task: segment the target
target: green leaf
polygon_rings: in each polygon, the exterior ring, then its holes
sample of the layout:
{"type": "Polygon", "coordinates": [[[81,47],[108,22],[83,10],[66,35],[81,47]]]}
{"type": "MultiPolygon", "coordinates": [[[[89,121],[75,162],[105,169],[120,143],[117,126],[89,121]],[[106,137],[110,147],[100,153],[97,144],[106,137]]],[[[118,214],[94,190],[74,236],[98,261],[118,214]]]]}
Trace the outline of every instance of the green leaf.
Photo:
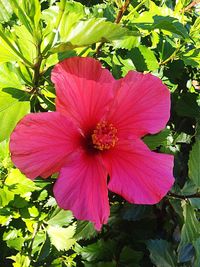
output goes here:
{"type": "Polygon", "coordinates": [[[29,207],[28,210],[28,211],[30,215],[30,217],[34,217],[32,218],[38,217],[39,213],[38,208],[37,210],[36,206],[31,206],[33,207],[29,207]]]}
{"type": "Polygon", "coordinates": [[[200,198],[190,198],[189,200],[192,206],[196,209],[200,209],[200,198]]]}
{"type": "Polygon", "coordinates": [[[193,25],[191,25],[190,32],[190,37],[191,35],[192,39],[195,39],[197,43],[198,41],[198,44],[200,40],[199,40],[200,24],[200,17],[198,16],[196,16],[196,19],[193,25]]]}
{"type": "Polygon", "coordinates": [[[134,47],[135,47],[139,46],[141,39],[141,37],[139,36],[123,36],[125,37],[118,39],[120,40],[113,41],[114,48],[116,49],[120,48],[130,50],[134,47]]]}
{"type": "Polygon", "coordinates": [[[57,226],[48,226],[47,231],[48,234],[50,238],[51,242],[56,248],[58,250],[68,250],[74,245],[76,241],[73,237],[74,236],[76,227],[75,224],[65,228],[57,226]]]}
{"type": "Polygon", "coordinates": [[[15,239],[18,235],[19,230],[15,229],[11,230],[7,231],[9,232],[4,232],[3,236],[3,240],[5,241],[15,239]]]}
{"type": "Polygon", "coordinates": [[[146,205],[141,205],[127,204],[122,208],[121,215],[124,220],[133,221],[138,221],[144,218],[149,216],[151,213],[151,207],[146,205]]]}
{"type": "MultiPolygon", "coordinates": [[[[26,198],[20,196],[16,194],[14,197],[14,200],[9,204],[13,207],[22,209],[20,208],[23,208],[29,206],[29,198],[24,199],[26,198]]],[[[29,215],[30,217],[30,214],[29,215]]]]}
{"type": "Polygon", "coordinates": [[[28,0],[30,1],[23,0],[22,3],[23,9],[26,14],[30,19],[30,23],[33,23],[35,29],[37,29],[39,26],[39,24],[41,16],[41,6],[39,0],[28,0]]]}
{"type": "Polygon", "coordinates": [[[104,19],[99,19],[93,18],[86,21],[80,21],[77,23],[69,30],[67,35],[61,36],[60,44],[57,45],[50,51],[55,53],[73,49],[79,47],[88,46],[95,43],[102,42],[109,42],[115,40],[121,39],[123,36],[128,35],[128,31],[125,29],[120,27],[120,26],[113,23],[109,22],[104,19]]]}
{"type": "Polygon", "coordinates": [[[42,201],[48,198],[48,191],[45,189],[41,191],[37,199],[39,200],[37,201],[42,201]]]}
{"type": "Polygon", "coordinates": [[[5,64],[0,66],[0,122],[2,127],[0,134],[0,142],[8,138],[10,134],[14,128],[16,124],[24,115],[28,113],[30,106],[28,99],[29,99],[29,95],[25,92],[18,89],[22,89],[22,84],[18,77],[14,71],[13,65],[9,64],[5,64]]]}
{"type": "Polygon", "coordinates": [[[0,88],[13,88],[22,89],[22,84],[20,80],[19,79],[18,75],[16,74],[16,70],[14,66],[12,64],[8,63],[0,66],[0,88]]]}
{"type": "Polygon", "coordinates": [[[0,138],[0,142],[8,138],[11,133],[19,120],[26,114],[30,111],[30,105],[28,100],[27,102],[27,94],[20,90],[12,88],[9,88],[9,90],[0,90],[0,117],[1,127],[0,138]],[[5,92],[6,91],[12,92],[12,95],[5,92]]]}
{"type": "Polygon", "coordinates": [[[0,20],[1,24],[3,22],[8,22],[12,15],[13,11],[9,0],[1,0],[0,3],[0,20]]]}
{"type": "Polygon", "coordinates": [[[58,2],[56,6],[51,6],[47,9],[42,11],[42,19],[44,19],[46,26],[44,30],[43,31],[43,41],[41,46],[42,48],[43,53],[49,52],[49,50],[61,37],[61,39],[68,34],[68,33],[73,26],[75,24],[82,18],[86,16],[84,8],[85,7],[81,4],[76,2],[60,1],[62,2],[58,2]]]}
{"type": "Polygon", "coordinates": [[[14,199],[14,193],[10,192],[7,187],[3,187],[5,188],[0,188],[0,206],[4,207],[4,206],[8,205],[8,203],[14,199]]]}
{"type": "MultiPolygon", "coordinates": [[[[86,16],[85,9],[85,8],[81,3],[73,2],[69,2],[63,1],[64,3],[64,12],[62,16],[62,18],[60,22],[59,29],[60,36],[62,40],[66,38],[66,36],[68,36],[72,28],[82,19],[86,16]],[[66,26],[67,24],[67,28],[66,26]]],[[[60,4],[58,2],[58,4],[60,8],[60,4]]]]}
{"type": "Polygon", "coordinates": [[[39,252],[38,259],[37,258],[38,262],[43,260],[44,259],[50,254],[51,250],[51,245],[49,236],[46,234],[44,243],[42,245],[39,252]]]}
{"type": "Polygon", "coordinates": [[[97,234],[97,232],[94,227],[92,223],[91,222],[83,221],[77,221],[77,225],[76,232],[74,238],[77,240],[82,240],[80,239],[86,240],[90,239],[96,236],[97,234]]]}
{"type": "Polygon", "coordinates": [[[121,252],[120,255],[120,263],[124,265],[122,266],[131,267],[140,267],[140,264],[139,264],[143,256],[143,253],[139,251],[136,251],[128,247],[124,247],[121,252]]]}
{"type": "MultiPolygon", "coordinates": [[[[16,59],[16,60],[20,61],[30,67],[33,67],[33,64],[25,58],[22,52],[18,46],[17,41],[19,41],[14,34],[7,30],[6,28],[6,30],[0,25],[0,48],[3,48],[3,50],[6,54],[4,58],[3,56],[3,62],[5,62],[6,58],[12,57],[11,58],[12,61],[16,59]]],[[[23,40],[26,41],[26,39],[23,40]]]]}
{"type": "Polygon", "coordinates": [[[0,157],[1,161],[9,155],[9,146],[7,141],[4,141],[0,143],[0,157]]]}
{"type": "Polygon", "coordinates": [[[116,262],[99,262],[97,263],[84,263],[84,267],[116,267],[116,262]]]}
{"type": "Polygon", "coordinates": [[[152,30],[151,35],[152,48],[156,48],[159,43],[160,38],[159,34],[155,31],[153,31],[152,30]]]}
{"type": "Polygon", "coordinates": [[[15,249],[19,251],[20,251],[24,243],[24,238],[22,237],[17,237],[17,238],[9,240],[6,242],[8,247],[11,248],[15,249]]]}
{"type": "Polygon", "coordinates": [[[17,60],[21,61],[21,59],[11,48],[0,36],[0,52],[1,50],[0,57],[0,64],[7,62],[14,61],[19,61],[17,60]]]}
{"type": "Polygon", "coordinates": [[[85,7],[79,3],[71,2],[64,2],[62,9],[58,2],[57,6],[53,6],[48,9],[43,11],[43,17],[47,25],[44,34],[46,36],[42,46],[45,50],[46,43],[50,43],[52,36],[52,31],[58,30],[58,35],[53,34],[54,42],[54,46],[51,50],[52,53],[62,52],[67,50],[71,50],[75,48],[87,46],[99,42],[109,42],[115,40],[119,40],[123,39],[126,45],[130,46],[130,43],[134,44],[134,43],[139,41],[135,39],[135,36],[140,36],[139,32],[134,31],[130,32],[127,29],[123,28],[116,24],[105,20],[105,18],[88,18],[85,7]],[[131,35],[129,39],[127,44],[126,36],[128,36],[131,35]],[[60,24],[56,17],[60,17],[61,14],[60,24]]]}
{"type": "Polygon", "coordinates": [[[150,257],[152,261],[155,265],[157,267],[176,267],[177,265],[175,254],[172,247],[170,243],[165,240],[159,239],[161,240],[149,240],[147,243],[147,247],[150,252],[150,257]]]}
{"type": "Polygon", "coordinates": [[[11,248],[15,249],[20,251],[22,247],[24,242],[24,237],[23,239],[21,230],[18,230],[14,228],[14,229],[7,231],[9,232],[4,232],[3,236],[3,240],[6,241],[8,247],[11,248]]]}
{"type": "Polygon", "coordinates": [[[178,135],[175,139],[175,142],[178,143],[183,143],[190,144],[191,142],[191,140],[192,136],[187,134],[183,132],[182,132],[179,134],[178,135]]]}
{"type": "Polygon", "coordinates": [[[52,32],[55,27],[56,22],[59,11],[59,9],[58,7],[53,5],[54,6],[50,6],[50,8],[46,9],[45,8],[42,12],[42,20],[44,20],[44,21],[46,25],[46,26],[43,30],[43,36],[46,37],[45,41],[46,43],[47,37],[51,32],[52,32]]]}
{"type": "Polygon", "coordinates": [[[51,216],[51,217],[47,222],[49,225],[54,226],[66,226],[70,223],[71,223],[74,217],[73,218],[72,212],[68,210],[64,210],[57,208],[51,216]]]}
{"type": "MultiPolygon", "coordinates": [[[[46,239],[46,228],[45,231],[40,230],[38,231],[37,232],[33,241],[32,248],[32,252],[34,255],[37,251],[41,251],[46,239]]],[[[34,226],[30,225],[32,226],[30,227],[34,227],[34,228],[38,226],[36,225],[32,225],[34,226]]]]}
{"type": "Polygon", "coordinates": [[[176,111],[179,116],[184,116],[193,118],[194,117],[199,117],[200,115],[200,109],[197,103],[197,99],[198,95],[193,93],[184,93],[180,95],[180,99],[177,102],[175,108],[176,111]]]}
{"type": "Polygon", "coordinates": [[[198,220],[195,214],[195,209],[189,204],[185,201],[183,201],[182,204],[184,220],[184,224],[181,231],[181,241],[179,247],[179,248],[188,243],[191,243],[197,239],[200,235],[200,225],[198,220]]]}
{"type": "MultiPolygon", "coordinates": [[[[8,170],[13,166],[13,164],[10,157],[9,144],[6,140],[0,143],[0,168],[1,170],[1,166],[2,167],[8,170]]],[[[1,171],[0,170],[0,175],[1,175],[1,171]]],[[[4,178],[4,175],[3,176],[4,178]]]]}
{"type": "Polygon", "coordinates": [[[138,71],[152,71],[158,69],[159,65],[157,60],[153,52],[148,48],[145,46],[141,45],[138,47],[136,47],[131,50],[128,55],[132,60],[135,66],[138,71]]]}
{"type": "Polygon", "coordinates": [[[181,189],[181,193],[184,195],[188,195],[197,193],[198,188],[197,187],[192,180],[188,179],[185,183],[183,188],[181,189]]]}
{"type": "Polygon", "coordinates": [[[94,243],[82,248],[78,247],[76,250],[77,253],[80,253],[83,259],[89,261],[87,262],[96,261],[102,260],[103,261],[108,261],[112,259],[116,245],[114,241],[112,240],[107,240],[105,241],[101,239],[94,243]]]}
{"type": "Polygon", "coordinates": [[[192,267],[199,267],[200,265],[200,248],[199,250],[200,246],[200,238],[199,238],[193,242],[194,248],[196,253],[195,257],[194,266],[192,267]]]}
{"type": "Polygon", "coordinates": [[[162,145],[165,146],[167,145],[167,138],[168,138],[170,134],[170,130],[168,129],[166,129],[157,134],[153,135],[148,135],[143,138],[143,140],[151,150],[155,150],[157,148],[162,145]]]}
{"type": "Polygon", "coordinates": [[[147,11],[142,13],[138,18],[134,20],[134,24],[138,27],[142,29],[148,30],[149,32],[154,30],[157,29],[162,30],[165,34],[170,35],[174,35],[185,39],[189,39],[189,35],[184,25],[182,23],[181,24],[177,18],[170,16],[166,16],[166,14],[160,15],[154,10],[155,11],[149,12],[147,11]]]}
{"type": "Polygon", "coordinates": [[[160,57],[160,61],[162,62],[166,60],[175,52],[176,48],[176,44],[167,36],[165,36],[159,35],[160,38],[159,39],[158,47],[156,48],[158,48],[158,52],[160,57]]]}
{"type": "Polygon", "coordinates": [[[189,160],[188,164],[189,170],[189,178],[198,186],[196,187],[200,187],[200,161],[199,163],[200,155],[200,140],[196,140],[195,144],[193,146],[189,156],[189,160]]]}
{"type": "Polygon", "coordinates": [[[12,169],[8,175],[5,181],[5,183],[8,187],[11,192],[21,195],[22,197],[25,196],[31,192],[36,191],[34,190],[38,189],[35,185],[33,181],[29,179],[24,175],[17,169],[12,169]]]}
{"type": "Polygon", "coordinates": [[[198,67],[200,64],[200,49],[196,48],[189,51],[190,52],[184,53],[182,56],[181,54],[181,59],[183,60],[185,65],[188,65],[194,67],[198,67]]]}
{"type": "Polygon", "coordinates": [[[24,25],[19,25],[21,26],[15,25],[13,28],[14,33],[17,37],[17,44],[20,50],[23,51],[23,56],[29,61],[33,63],[35,63],[35,62],[37,58],[36,46],[36,42],[32,33],[30,33],[24,25]]]}
{"type": "Polygon", "coordinates": [[[178,257],[178,261],[181,263],[188,262],[194,257],[194,249],[192,244],[187,244],[183,246],[182,246],[179,251],[178,257]]]}
{"type": "Polygon", "coordinates": [[[17,255],[8,257],[8,259],[12,259],[14,261],[13,266],[14,267],[30,267],[30,261],[29,257],[24,255],[19,252],[17,255]]]}
{"type": "Polygon", "coordinates": [[[159,29],[168,31],[172,33],[174,33],[182,37],[183,38],[188,39],[189,37],[188,33],[186,29],[183,24],[180,23],[176,18],[163,16],[155,16],[153,17],[154,21],[154,24],[152,26],[153,29],[159,29]]]}
{"type": "Polygon", "coordinates": [[[33,30],[31,26],[30,22],[27,16],[24,11],[20,5],[19,1],[15,0],[12,0],[11,3],[14,13],[15,13],[21,22],[27,29],[31,34],[33,31],[33,30]]]}

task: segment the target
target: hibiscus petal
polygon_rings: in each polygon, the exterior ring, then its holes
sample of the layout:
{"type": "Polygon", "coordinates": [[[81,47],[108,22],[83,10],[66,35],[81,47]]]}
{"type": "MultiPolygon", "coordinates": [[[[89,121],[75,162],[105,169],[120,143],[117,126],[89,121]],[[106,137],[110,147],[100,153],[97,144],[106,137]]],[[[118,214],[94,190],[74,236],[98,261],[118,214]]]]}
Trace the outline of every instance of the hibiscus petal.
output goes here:
{"type": "Polygon", "coordinates": [[[169,119],[170,113],[170,92],[160,79],[150,74],[144,74],[132,71],[130,71],[125,78],[121,79],[121,86],[117,92],[114,102],[109,114],[108,119],[117,127],[119,136],[127,138],[129,136],[134,135],[139,137],[143,136],[148,133],[154,134],[164,128],[166,124],[169,119]]]}
{"type": "Polygon", "coordinates": [[[151,152],[141,140],[120,141],[115,148],[104,154],[104,160],[111,178],[108,184],[109,189],[125,198],[129,202],[137,204],[154,204],[160,201],[166,194],[172,186],[174,182],[173,173],[173,156],[159,153],[151,152]]]}
{"type": "Polygon", "coordinates": [[[61,166],[63,166],[67,159],[69,154],[73,152],[79,146],[80,135],[76,127],[64,116],[56,112],[29,114],[20,121],[11,135],[10,144],[10,149],[13,163],[27,176],[32,179],[41,176],[45,178],[54,173],[60,170],[61,166]]]}
{"type": "Polygon", "coordinates": [[[107,192],[107,174],[105,169],[100,158],[96,156],[89,156],[83,153],[84,154],[78,154],[68,165],[61,169],[60,175],[56,182],[54,186],[54,194],[58,204],[62,208],[71,210],[76,218],[82,220],[86,220],[90,221],[94,223],[97,230],[100,230],[101,226],[107,222],[109,215],[108,190],[107,192]]]}
{"type": "Polygon", "coordinates": [[[109,71],[102,68],[101,64],[97,60],[90,58],[73,57],[65,60],[61,62],[55,66],[52,72],[52,80],[55,84],[57,97],[56,100],[56,110],[64,114],[73,118],[77,122],[79,127],[84,130],[87,129],[94,128],[95,126],[105,113],[108,109],[108,105],[113,97],[113,88],[116,82],[109,71]]]}

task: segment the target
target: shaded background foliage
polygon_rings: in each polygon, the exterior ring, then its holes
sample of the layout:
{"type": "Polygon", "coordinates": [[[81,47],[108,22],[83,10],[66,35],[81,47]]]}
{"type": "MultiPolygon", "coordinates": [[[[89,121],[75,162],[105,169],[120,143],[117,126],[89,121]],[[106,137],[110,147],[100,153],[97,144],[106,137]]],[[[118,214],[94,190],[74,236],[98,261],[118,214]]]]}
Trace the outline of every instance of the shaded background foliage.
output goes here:
{"type": "Polygon", "coordinates": [[[167,1],[134,0],[128,1],[117,0],[97,1],[13,0],[0,0],[0,7],[0,166],[0,244],[1,250],[0,265],[8,267],[48,266],[65,267],[82,266],[91,267],[153,267],[200,266],[200,192],[200,98],[199,94],[200,32],[199,4],[187,0],[167,1]],[[108,224],[104,226],[101,232],[96,232],[91,223],[75,220],[70,211],[60,210],[57,206],[51,190],[56,176],[43,181],[39,176],[34,182],[28,179],[14,167],[11,161],[8,148],[9,136],[18,121],[29,112],[55,111],[55,91],[50,79],[51,68],[59,61],[75,55],[96,57],[107,67],[117,79],[126,75],[129,70],[137,70],[145,73],[150,72],[161,78],[171,91],[172,104],[170,121],[165,129],[158,134],[144,137],[146,143],[152,150],[175,155],[174,173],[176,181],[173,188],[161,202],[152,206],[130,204],[114,194],[110,194],[111,215],[108,224]]]}

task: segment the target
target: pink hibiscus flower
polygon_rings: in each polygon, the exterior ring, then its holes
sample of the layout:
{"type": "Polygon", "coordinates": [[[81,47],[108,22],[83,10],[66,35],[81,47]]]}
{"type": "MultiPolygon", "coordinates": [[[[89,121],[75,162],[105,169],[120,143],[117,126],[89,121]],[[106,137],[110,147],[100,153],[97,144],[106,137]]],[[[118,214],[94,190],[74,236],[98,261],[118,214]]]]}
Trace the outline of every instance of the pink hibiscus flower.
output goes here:
{"type": "Polygon", "coordinates": [[[102,68],[98,61],[91,58],[74,57],[65,60],[55,66],[52,72],[52,80],[56,88],[56,112],[29,114],[20,121],[11,135],[10,148],[13,163],[28,177],[33,179],[39,176],[46,178],[55,172],[59,172],[59,176],[54,186],[54,195],[59,206],[64,209],[71,209],[76,219],[92,221],[98,230],[107,222],[109,215],[108,189],[120,195],[131,203],[142,204],[153,204],[159,202],[171,187],[174,181],[172,172],[173,168],[173,156],[151,152],[140,138],[148,133],[154,134],[164,128],[169,118],[170,110],[170,94],[166,86],[162,84],[160,79],[150,74],[144,74],[131,71],[123,79],[115,80],[109,71],[102,68]]]}

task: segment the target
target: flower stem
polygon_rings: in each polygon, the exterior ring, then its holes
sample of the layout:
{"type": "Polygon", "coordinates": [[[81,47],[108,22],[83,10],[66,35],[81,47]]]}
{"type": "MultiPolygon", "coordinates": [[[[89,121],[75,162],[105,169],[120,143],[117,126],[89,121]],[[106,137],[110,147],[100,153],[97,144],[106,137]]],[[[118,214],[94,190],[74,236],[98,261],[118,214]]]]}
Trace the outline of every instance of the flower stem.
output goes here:
{"type": "Polygon", "coordinates": [[[45,55],[49,50],[52,46],[56,35],[56,31],[57,32],[60,25],[61,20],[65,9],[65,2],[61,1],[63,3],[60,3],[60,7],[58,16],[56,22],[55,26],[55,30],[52,33],[50,40],[48,44],[42,52],[42,55],[45,55]]]}
{"type": "Polygon", "coordinates": [[[32,250],[34,241],[37,233],[40,228],[41,223],[39,222],[37,222],[34,228],[31,240],[28,246],[28,252],[30,261],[32,261],[32,250]]]}
{"type": "Polygon", "coordinates": [[[115,23],[118,24],[121,20],[123,16],[123,15],[127,9],[129,4],[130,4],[130,0],[126,0],[124,4],[119,10],[119,11],[115,20],[115,23]]]}
{"type": "MultiPolygon", "coordinates": [[[[130,0],[126,0],[123,6],[121,6],[119,10],[116,18],[115,21],[116,24],[119,24],[122,18],[130,3],[130,0]]],[[[96,57],[98,56],[101,50],[101,49],[105,43],[106,42],[101,42],[99,46],[97,47],[96,54],[95,52],[96,57]]]]}
{"type": "Polygon", "coordinates": [[[37,60],[34,66],[33,71],[34,69],[33,83],[33,87],[31,91],[29,92],[32,93],[38,92],[38,90],[40,79],[40,70],[43,58],[42,55],[40,48],[41,48],[41,43],[40,41],[37,45],[37,60]]]}
{"type": "Polygon", "coordinates": [[[192,8],[199,3],[200,3],[200,0],[195,0],[197,1],[193,1],[187,6],[182,10],[182,13],[186,12],[187,10],[187,12],[192,8]]]}
{"type": "Polygon", "coordinates": [[[168,192],[167,196],[180,199],[196,198],[200,198],[200,193],[198,193],[187,195],[180,195],[175,193],[169,192],[168,192]]]}
{"type": "Polygon", "coordinates": [[[130,16],[138,10],[147,0],[143,0],[129,13],[126,17],[127,20],[129,17],[130,16]]]}

